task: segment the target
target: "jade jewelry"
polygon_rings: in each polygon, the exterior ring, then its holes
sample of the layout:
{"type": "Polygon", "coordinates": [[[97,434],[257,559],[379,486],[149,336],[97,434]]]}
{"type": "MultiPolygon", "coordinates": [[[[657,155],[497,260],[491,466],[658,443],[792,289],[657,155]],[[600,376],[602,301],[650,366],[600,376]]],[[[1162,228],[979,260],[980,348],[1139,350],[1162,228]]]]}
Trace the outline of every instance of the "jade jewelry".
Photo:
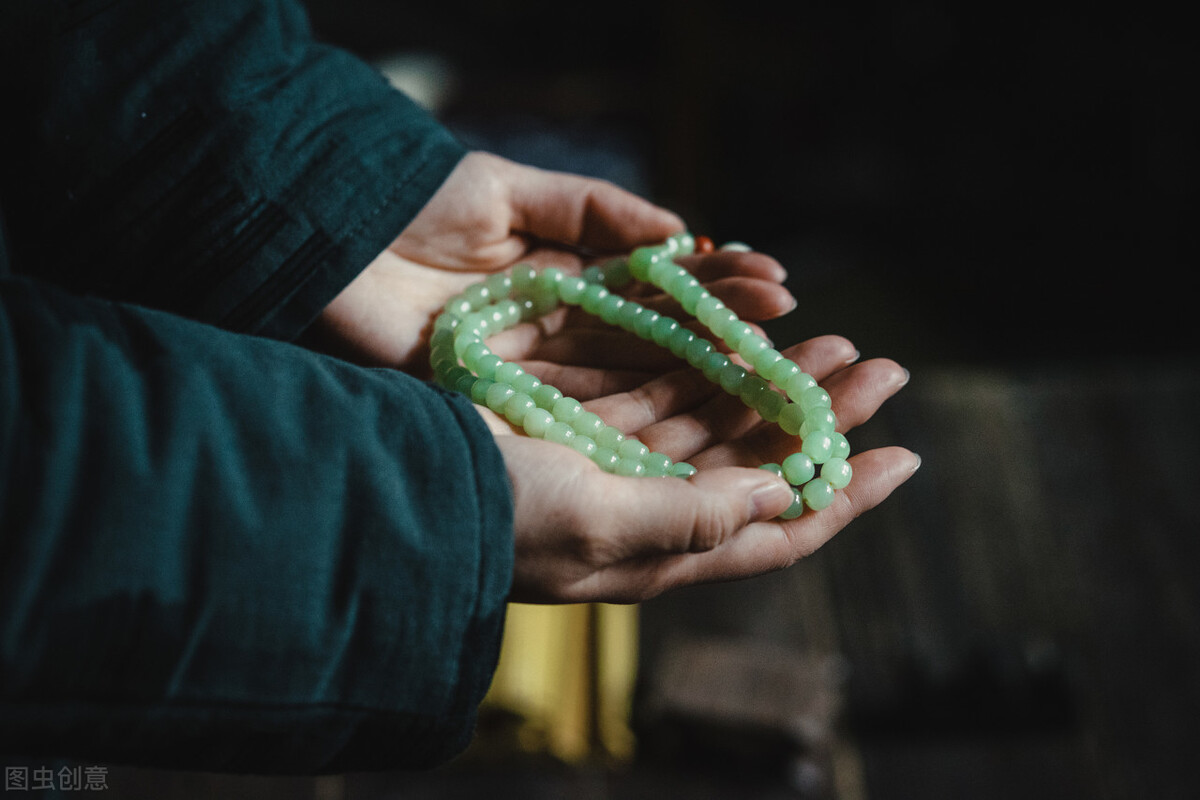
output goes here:
{"type": "MultiPolygon", "coordinates": [[[[521,323],[541,317],[562,304],[579,307],[605,321],[665,348],[702,372],[705,377],[798,440],[797,451],[778,464],[761,465],[793,484],[794,502],[780,517],[793,520],[807,508],[825,509],[852,478],[848,441],[838,432],[829,394],[808,374],[774,348],[674,260],[678,257],[713,251],[711,240],[682,232],[660,245],[638,248],[628,256],[585,269],[579,278],[553,267],[538,271],[520,264],[509,274],[495,274],[450,299],[436,320],[431,339],[431,363],[436,381],[503,416],[530,436],[568,446],[585,455],[607,472],[628,476],[689,478],[697,469],[690,464],[673,461],[584,409],[581,403],[524,371],[517,363],[503,361],[488,348],[486,338],[521,323]],[[711,333],[713,340],[695,334],[678,321],[615,293],[635,279],[650,283],[667,293],[711,333]],[[750,371],[716,348],[718,339],[750,366],[750,371]]],[[[722,249],[743,249],[734,243],[722,249]]]]}

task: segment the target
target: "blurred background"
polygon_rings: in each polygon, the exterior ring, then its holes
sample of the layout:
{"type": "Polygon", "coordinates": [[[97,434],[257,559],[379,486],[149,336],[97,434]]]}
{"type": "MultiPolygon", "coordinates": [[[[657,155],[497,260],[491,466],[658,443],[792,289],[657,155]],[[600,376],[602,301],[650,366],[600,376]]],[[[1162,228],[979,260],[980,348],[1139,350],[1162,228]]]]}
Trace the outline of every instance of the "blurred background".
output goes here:
{"type": "Polygon", "coordinates": [[[524,721],[486,712],[473,751],[437,772],[282,780],[114,773],[114,790],[202,796],[353,798],[497,797],[664,798],[1191,798],[1200,790],[1193,763],[1200,736],[1200,480],[1200,385],[1194,319],[1197,159],[1196,48],[1182,20],[1148,7],[1067,8],[1066,4],[837,4],[646,0],[586,4],[448,0],[420,5],[371,0],[310,0],[320,35],[370,59],[471,145],[530,164],[606,178],[680,212],[696,233],[749,243],[783,262],[801,307],[767,330],[780,346],[826,332],[847,335],[866,357],[890,356],[912,370],[912,382],[850,441],[856,450],[898,442],[922,454],[924,466],[897,494],[794,569],[750,582],[688,589],[641,605],[632,617],[592,609],[576,618],[585,694],[570,723],[585,743],[566,758],[543,738],[514,736],[524,721]],[[596,652],[613,630],[625,639],[627,693],[606,694],[596,652]],[[613,746],[613,713],[628,726],[626,744],[613,746]]]}

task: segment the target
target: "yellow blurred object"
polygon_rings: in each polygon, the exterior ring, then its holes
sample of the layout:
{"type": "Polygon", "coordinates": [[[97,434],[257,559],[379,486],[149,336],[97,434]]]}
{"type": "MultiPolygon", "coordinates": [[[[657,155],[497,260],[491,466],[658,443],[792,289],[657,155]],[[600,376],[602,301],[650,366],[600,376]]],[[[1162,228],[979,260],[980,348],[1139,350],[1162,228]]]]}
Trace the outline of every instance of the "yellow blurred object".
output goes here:
{"type": "Polygon", "coordinates": [[[498,668],[482,710],[505,711],[519,718],[517,736],[522,752],[548,754],[567,763],[627,761],[634,753],[634,738],[629,725],[637,666],[638,607],[631,605],[585,604],[561,606],[510,604],[498,668]]]}

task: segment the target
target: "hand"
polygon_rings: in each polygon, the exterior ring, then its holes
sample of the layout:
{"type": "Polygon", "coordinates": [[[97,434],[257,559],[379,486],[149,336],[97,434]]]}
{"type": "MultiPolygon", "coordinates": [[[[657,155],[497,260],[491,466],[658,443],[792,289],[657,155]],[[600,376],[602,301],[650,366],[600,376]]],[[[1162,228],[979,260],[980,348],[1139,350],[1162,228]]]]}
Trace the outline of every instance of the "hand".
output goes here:
{"type": "MultiPolygon", "coordinates": [[[[427,347],[431,323],[447,299],[488,275],[520,263],[558,267],[577,275],[587,259],[628,252],[638,245],[658,242],[685,228],[679,217],[607,182],[526,167],[483,152],[468,154],[403,233],[332,302],[303,339],[309,346],[367,365],[397,367],[426,378],[428,374],[427,347]]],[[[760,254],[724,254],[707,260],[707,280],[724,282],[724,294],[744,303],[731,306],[747,319],[766,319],[789,310],[795,302],[780,284],[785,273],[776,262],[760,254]]],[[[526,325],[508,339],[521,344],[510,356],[530,356],[549,334],[558,331],[566,317],[565,311],[537,325],[526,325]]]]}
{"type": "MultiPolygon", "coordinates": [[[[516,561],[511,600],[529,602],[637,602],[682,585],[744,578],[780,569],[817,550],[852,520],[882,501],[917,469],[920,458],[900,447],[881,448],[852,456],[854,479],[829,508],[788,521],[774,519],[792,502],[791,488],[771,473],[749,467],[779,461],[799,448],[797,441],[688,369],[670,372],[627,391],[608,393],[602,372],[577,368],[575,396],[591,411],[660,452],[695,465],[701,470],[692,479],[619,477],[602,472],[587,458],[564,446],[516,435],[502,418],[480,408],[496,435],[514,488],[516,561]]],[[[865,421],[908,380],[907,372],[887,358],[858,363],[853,345],[837,336],[809,340],[784,352],[829,390],[842,432],[865,421]]]]}

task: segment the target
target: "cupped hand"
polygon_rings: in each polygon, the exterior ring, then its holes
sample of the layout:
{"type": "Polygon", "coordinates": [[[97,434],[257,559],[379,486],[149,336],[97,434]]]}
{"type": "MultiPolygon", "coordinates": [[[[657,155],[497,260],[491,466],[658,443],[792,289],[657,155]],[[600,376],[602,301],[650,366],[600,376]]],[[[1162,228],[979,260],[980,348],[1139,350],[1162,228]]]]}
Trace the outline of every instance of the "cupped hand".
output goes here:
{"type": "MultiPolygon", "coordinates": [[[[428,342],[433,320],[449,298],[493,273],[525,262],[539,268],[555,266],[577,275],[585,264],[628,252],[638,245],[660,242],[686,226],[675,214],[602,180],[531,168],[480,151],[466,155],[434,196],[392,244],[339,294],[305,335],[304,344],[361,364],[400,368],[423,377],[428,376],[428,342]]],[[[785,273],[778,263],[762,254],[725,253],[695,260],[691,264],[716,294],[746,319],[764,320],[788,311],[795,303],[781,284],[785,273]]],[[[550,334],[572,324],[564,310],[536,325],[527,324],[509,335],[513,358],[531,356],[550,334]]]]}
{"type": "MultiPolygon", "coordinates": [[[[745,578],[787,567],[820,547],[855,518],[880,503],[918,468],[919,458],[902,447],[885,447],[851,456],[855,478],[830,507],[786,521],[776,518],[792,502],[792,489],[781,479],[755,466],[781,460],[800,448],[798,441],[687,369],[673,371],[623,391],[606,392],[603,373],[584,369],[574,376],[577,396],[587,397],[584,407],[656,450],[700,469],[691,479],[622,477],[604,473],[587,458],[565,446],[515,435],[505,420],[480,408],[496,435],[514,488],[516,555],[512,600],[531,602],[637,602],[683,585],[745,578]]],[[[811,340],[784,351],[829,390],[843,432],[863,423],[908,380],[907,373],[893,361],[878,358],[857,364],[857,353],[847,340],[831,336],[811,340]]]]}

